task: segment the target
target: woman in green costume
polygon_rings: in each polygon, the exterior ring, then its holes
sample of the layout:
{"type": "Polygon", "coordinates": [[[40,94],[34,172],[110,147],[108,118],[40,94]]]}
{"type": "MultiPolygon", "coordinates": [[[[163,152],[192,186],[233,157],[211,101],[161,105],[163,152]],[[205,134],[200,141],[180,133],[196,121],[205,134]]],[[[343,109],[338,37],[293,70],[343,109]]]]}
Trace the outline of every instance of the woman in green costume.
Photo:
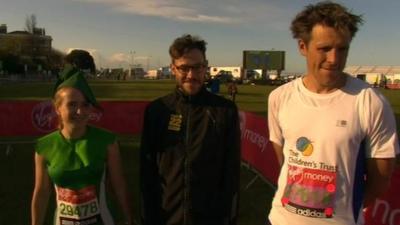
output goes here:
{"type": "MultiPolygon", "coordinates": [[[[99,107],[97,102],[80,69],[84,69],[76,61],[75,55],[83,56],[75,51],[66,56],[67,63],[56,84],[53,99],[55,110],[59,120],[59,129],[43,137],[38,139],[35,149],[35,186],[33,194],[31,211],[32,219],[32,225],[43,225],[50,194],[51,186],[54,185],[55,189],[57,207],[55,212],[54,225],[111,225],[115,224],[107,206],[105,184],[110,183],[125,216],[124,224],[132,224],[131,209],[128,202],[125,179],[122,174],[121,160],[118,146],[115,135],[108,131],[88,125],[89,116],[93,107],[99,107]]],[[[90,57],[93,63],[93,58],[86,52],[90,57]]],[[[86,51],[77,50],[81,53],[86,51]]]]}

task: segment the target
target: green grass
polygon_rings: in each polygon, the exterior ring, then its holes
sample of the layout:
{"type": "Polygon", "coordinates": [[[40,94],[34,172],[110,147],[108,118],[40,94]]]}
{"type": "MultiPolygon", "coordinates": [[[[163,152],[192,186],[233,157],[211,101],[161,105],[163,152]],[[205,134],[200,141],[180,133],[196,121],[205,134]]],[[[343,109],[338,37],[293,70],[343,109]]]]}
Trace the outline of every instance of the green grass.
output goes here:
{"type": "MultiPolygon", "coordinates": [[[[0,225],[20,225],[29,224],[30,218],[30,201],[32,193],[34,180],[33,149],[33,144],[24,143],[20,144],[14,144],[10,147],[4,144],[0,144],[0,176],[2,180],[0,187],[0,225]]],[[[152,100],[171,91],[175,85],[174,81],[167,80],[163,81],[132,81],[128,82],[112,81],[92,81],[91,85],[95,94],[99,100],[152,100]]],[[[247,188],[250,181],[254,178],[255,174],[243,167],[241,174],[241,196],[239,217],[241,225],[258,225],[265,224],[273,194],[273,190],[259,178],[247,188]]],[[[140,197],[138,191],[138,160],[139,136],[120,136],[120,145],[123,162],[124,171],[135,212],[138,213],[138,201],[140,197]]],[[[0,101],[15,100],[44,100],[50,98],[53,86],[49,83],[23,83],[17,84],[0,85],[0,101]]],[[[269,92],[276,87],[271,86],[253,85],[238,85],[237,104],[241,110],[254,112],[266,118],[267,112],[267,97],[269,92]]],[[[400,91],[381,90],[390,102],[396,115],[398,128],[400,125],[400,91]]],[[[22,141],[33,141],[35,137],[13,137],[6,140],[11,142],[22,141]]],[[[227,95],[226,87],[221,85],[221,95],[227,95]]],[[[51,215],[49,211],[47,221],[51,221],[51,215]]],[[[0,137],[0,143],[6,139],[0,137]]]]}

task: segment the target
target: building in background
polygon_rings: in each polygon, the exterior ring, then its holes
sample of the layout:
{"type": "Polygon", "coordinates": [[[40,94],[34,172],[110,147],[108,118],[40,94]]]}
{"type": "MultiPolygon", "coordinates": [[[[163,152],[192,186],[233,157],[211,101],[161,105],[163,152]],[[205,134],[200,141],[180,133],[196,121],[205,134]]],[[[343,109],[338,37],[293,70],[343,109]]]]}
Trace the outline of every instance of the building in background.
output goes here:
{"type": "Polygon", "coordinates": [[[21,66],[24,72],[31,71],[40,71],[44,69],[52,69],[53,65],[52,65],[51,61],[53,57],[52,42],[52,37],[46,34],[44,28],[40,28],[34,27],[32,33],[25,31],[16,31],[8,32],[7,25],[3,23],[0,27],[0,61],[2,61],[2,64],[7,64],[11,56],[14,58],[15,63],[19,70],[21,70],[21,66]]]}

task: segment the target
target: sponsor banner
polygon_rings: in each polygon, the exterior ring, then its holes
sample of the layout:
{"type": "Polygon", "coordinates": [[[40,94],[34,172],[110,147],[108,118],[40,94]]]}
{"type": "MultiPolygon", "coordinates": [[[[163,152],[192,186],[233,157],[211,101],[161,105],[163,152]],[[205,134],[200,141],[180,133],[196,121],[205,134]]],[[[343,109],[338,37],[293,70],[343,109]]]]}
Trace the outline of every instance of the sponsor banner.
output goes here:
{"type": "Polygon", "coordinates": [[[142,129],[143,123],[143,118],[145,109],[149,102],[145,101],[120,101],[116,102],[112,101],[108,101],[106,102],[102,102],[101,105],[104,110],[101,120],[94,124],[100,127],[103,127],[113,131],[119,134],[140,134],[142,129]]]}
{"type": "Polygon", "coordinates": [[[0,101],[0,136],[31,136],[40,135],[46,133],[46,132],[40,130],[41,126],[44,130],[53,129],[54,125],[50,124],[52,113],[53,110],[47,107],[45,102],[37,101],[0,101]],[[33,125],[33,120],[36,120],[37,128],[33,125]]]}
{"type": "Polygon", "coordinates": [[[393,84],[388,84],[385,86],[389,89],[400,89],[400,83],[397,83],[393,84]]]}
{"type": "MultiPolygon", "coordinates": [[[[53,108],[51,101],[0,101],[0,136],[41,136],[55,130],[57,125],[57,116],[53,108]]],[[[242,135],[242,159],[248,163],[268,180],[275,184],[279,173],[279,167],[273,150],[268,138],[267,123],[264,118],[248,112],[240,112],[241,127],[242,135]]],[[[119,134],[140,134],[142,127],[144,110],[148,103],[144,101],[102,101],[100,103],[104,111],[94,111],[90,117],[90,123],[100,127],[105,128],[119,134]]]]}
{"type": "MultiPolygon", "coordinates": [[[[57,116],[52,105],[51,101],[0,101],[0,136],[37,136],[46,134],[56,129],[57,123],[57,116]]],[[[90,116],[90,121],[89,123],[112,131],[119,134],[140,134],[142,127],[144,110],[148,103],[144,101],[104,101],[100,103],[104,111],[95,110],[90,116]]]]}
{"type": "Polygon", "coordinates": [[[241,111],[239,114],[240,118],[241,138],[242,156],[242,160],[248,163],[251,167],[259,172],[266,179],[273,184],[276,185],[279,174],[280,168],[276,158],[275,153],[269,140],[268,128],[266,119],[260,116],[258,116],[252,113],[246,112],[241,111]]]}
{"type": "Polygon", "coordinates": [[[365,210],[365,216],[366,220],[365,225],[400,225],[400,198],[399,194],[400,180],[400,169],[398,166],[395,171],[391,180],[391,185],[389,189],[382,197],[377,199],[373,205],[365,210]]]}

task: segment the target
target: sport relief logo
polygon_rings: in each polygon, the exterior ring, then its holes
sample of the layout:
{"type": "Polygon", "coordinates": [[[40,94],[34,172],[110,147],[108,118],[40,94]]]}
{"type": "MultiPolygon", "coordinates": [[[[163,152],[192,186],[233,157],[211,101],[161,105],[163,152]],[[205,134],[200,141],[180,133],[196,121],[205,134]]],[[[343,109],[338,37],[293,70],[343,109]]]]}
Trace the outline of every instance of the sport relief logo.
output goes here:
{"type": "Polygon", "coordinates": [[[38,130],[42,132],[49,132],[55,129],[57,116],[54,110],[53,105],[51,101],[46,101],[38,104],[33,107],[32,112],[32,122],[34,127],[38,130]]]}
{"type": "MultiPolygon", "coordinates": [[[[36,129],[42,132],[47,133],[52,131],[56,128],[57,120],[57,115],[55,111],[53,106],[52,101],[44,101],[34,106],[32,110],[32,123],[35,129],[36,129]]],[[[102,112],[98,111],[93,111],[89,116],[89,121],[94,122],[99,122],[102,117],[102,112]]]]}

